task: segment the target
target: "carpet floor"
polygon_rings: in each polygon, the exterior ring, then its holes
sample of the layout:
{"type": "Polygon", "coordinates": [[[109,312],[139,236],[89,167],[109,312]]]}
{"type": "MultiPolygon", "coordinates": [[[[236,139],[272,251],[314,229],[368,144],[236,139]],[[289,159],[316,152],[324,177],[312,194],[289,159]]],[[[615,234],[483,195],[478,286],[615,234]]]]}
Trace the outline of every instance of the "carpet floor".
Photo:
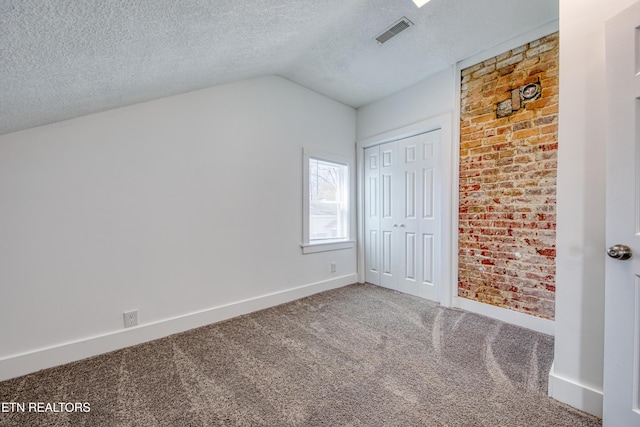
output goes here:
{"type": "Polygon", "coordinates": [[[542,426],[601,426],[601,421],[546,396],[546,385],[553,354],[553,337],[459,310],[443,308],[428,301],[371,285],[358,284],[336,289],[262,311],[0,383],[0,402],[89,402],[90,412],[47,412],[11,411],[0,414],[0,426],[219,426],[542,426]]]}

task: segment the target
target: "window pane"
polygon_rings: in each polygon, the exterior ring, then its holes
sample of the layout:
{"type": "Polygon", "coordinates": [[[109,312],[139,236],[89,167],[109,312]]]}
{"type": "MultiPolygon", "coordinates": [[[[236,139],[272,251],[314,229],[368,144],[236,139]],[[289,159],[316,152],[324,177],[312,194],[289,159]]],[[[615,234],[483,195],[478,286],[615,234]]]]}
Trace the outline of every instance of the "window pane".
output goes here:
{"type": "Polygon", "coordinates": [[[344,165],[311,158],[309,162],[309,240],[347,239],[347,229],[346,225],[347,212],[345,179],[348,168],[344,165]]]}

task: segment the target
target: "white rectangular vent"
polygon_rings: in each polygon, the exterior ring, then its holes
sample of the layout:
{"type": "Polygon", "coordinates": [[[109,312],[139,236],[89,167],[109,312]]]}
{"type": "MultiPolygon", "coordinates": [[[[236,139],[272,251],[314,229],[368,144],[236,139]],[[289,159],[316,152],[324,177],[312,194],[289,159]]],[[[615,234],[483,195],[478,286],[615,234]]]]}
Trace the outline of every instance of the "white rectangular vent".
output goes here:
{"type": "Polygon", "coordinates": [[[406,17],[402,17],[400,20],[395,23],[388,29],[377,37],[375,38],[380,45],[384,43],[401,32],[405,30],[414,24],[408,19],[406,17]]]}

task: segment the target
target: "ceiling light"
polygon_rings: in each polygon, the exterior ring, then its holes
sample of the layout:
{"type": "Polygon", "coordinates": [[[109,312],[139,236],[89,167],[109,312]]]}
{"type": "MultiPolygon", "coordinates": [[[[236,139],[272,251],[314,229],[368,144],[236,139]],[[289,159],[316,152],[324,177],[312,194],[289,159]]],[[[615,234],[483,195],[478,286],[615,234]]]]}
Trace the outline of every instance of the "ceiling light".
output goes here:
{"type": "Polygon", "coordinates": [[[431,0],[413,0],[417,7],[421,7],[429,1],[431,0]]]}

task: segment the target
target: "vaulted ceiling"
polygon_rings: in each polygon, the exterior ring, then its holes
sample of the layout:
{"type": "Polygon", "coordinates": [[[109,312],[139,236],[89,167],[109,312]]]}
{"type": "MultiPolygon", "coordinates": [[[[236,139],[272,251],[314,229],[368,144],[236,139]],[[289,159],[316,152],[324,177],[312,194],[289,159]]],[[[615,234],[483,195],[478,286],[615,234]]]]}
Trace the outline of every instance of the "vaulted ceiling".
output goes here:
{"type": "Polygon", "coordinates": [[[353,107],[359,107],[407,87],[464,58],[558,18],[558,0],[432,0],[420,9],[409,0],[4,0],[0,3],[0,134],[28,128],[122,106],[257,76],[277,74],[353,107]],[[416,24],[380,46],[374,38],[403,16],[416,24]]]}

